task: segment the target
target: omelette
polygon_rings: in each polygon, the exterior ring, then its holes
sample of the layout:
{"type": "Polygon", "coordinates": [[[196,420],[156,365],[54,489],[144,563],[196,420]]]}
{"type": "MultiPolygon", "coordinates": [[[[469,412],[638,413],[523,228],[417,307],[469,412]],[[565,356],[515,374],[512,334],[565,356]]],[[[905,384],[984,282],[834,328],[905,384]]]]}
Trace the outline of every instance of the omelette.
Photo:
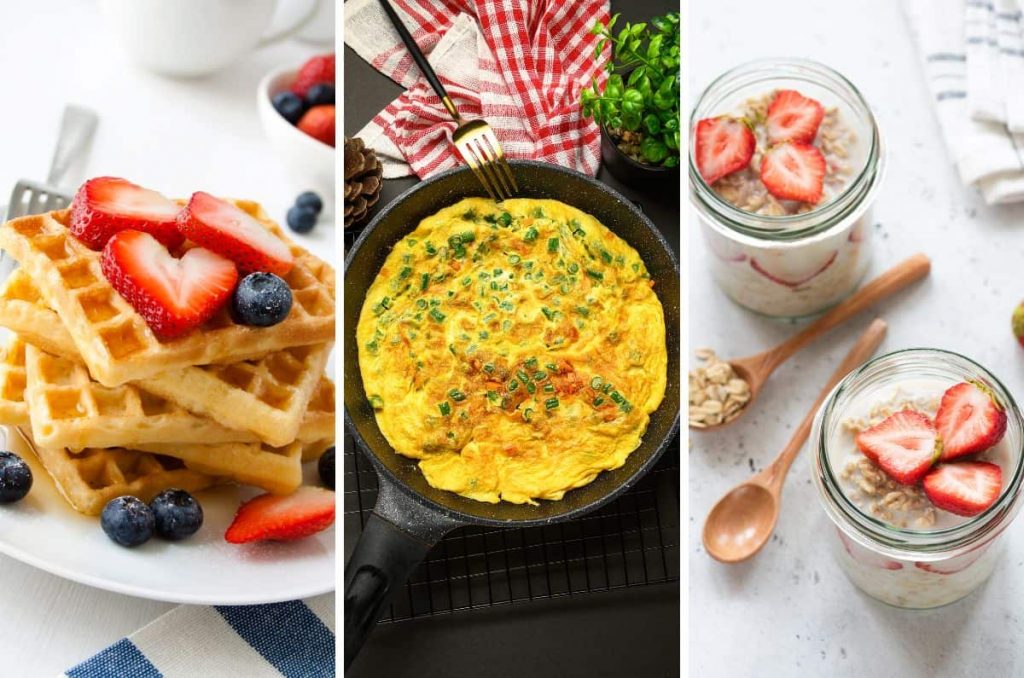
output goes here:
{"type": "Polygon", "coordinates": [[[513,199],[500,202],[470,197],[427,218],[395,245],[367,293],[357,327],[359,363],[366,394],[382,433],[397,453],[416,459],[429,485],[484,502],[532,503],[561,499],[567,491],[589,484],[600,472],[620,467],[640,443],[651,416],[663,399],[668,374],[664,312],[643,261],[635,250],[589,214],[554,200],[513,199]]]}

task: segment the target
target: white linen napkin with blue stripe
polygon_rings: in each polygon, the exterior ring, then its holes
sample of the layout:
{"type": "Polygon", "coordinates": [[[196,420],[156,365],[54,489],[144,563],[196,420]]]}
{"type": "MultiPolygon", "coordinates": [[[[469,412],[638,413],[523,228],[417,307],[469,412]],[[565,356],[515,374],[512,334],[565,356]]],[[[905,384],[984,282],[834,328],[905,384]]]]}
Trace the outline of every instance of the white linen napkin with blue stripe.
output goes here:
{"type": "Polygon", "coordinates": [[[1022,0],[904,0],[905,13],[913,33],[945,141],[964,183],[977,185],[988,205],[1024,201],[1024,29],[1021,17],[1022,0]]]}
{"type": "Polygon", "coordinates": [[[263,678],[335,678],[335,628],[334,593],[305,600],[262,605],[208,607],[185,605],[177,607],[131,635],[115,643],[64,673],[65,678],[212,678],[230,677],[263,678]]]}

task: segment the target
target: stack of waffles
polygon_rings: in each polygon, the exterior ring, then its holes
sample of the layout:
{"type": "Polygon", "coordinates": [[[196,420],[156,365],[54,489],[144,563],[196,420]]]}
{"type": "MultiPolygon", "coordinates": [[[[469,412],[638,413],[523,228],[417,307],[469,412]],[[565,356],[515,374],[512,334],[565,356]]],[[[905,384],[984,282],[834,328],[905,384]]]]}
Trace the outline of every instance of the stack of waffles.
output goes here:
{"type": "Polygon", "coordinates": [[[159,341],[142,317],[113,289],[101,270],[101,253],[91,250],[69,233],[67,210],[19,218],[0,226],[0,248],[20,265],[0,288],[0,326],[12,331],[0,358],[0,423],[16,428],[27,440],[67,501],[79,512],[98,515],[110,499],[128,493],[146,501],[170,486],[194,492],[224,481],[256,486],[274,493],[289,494],[302,484],[302,462],[315,459],[334,442],[334,384],[324,375],[334,336],[335,274],[329,265],[291,242],[256,203],[234,202],[289,245],[296,263],[284,278],[294,296],[291,313],[277,325],[261,328],[239,325],[224,308],[202,327],[172,340],[159,341]]]}

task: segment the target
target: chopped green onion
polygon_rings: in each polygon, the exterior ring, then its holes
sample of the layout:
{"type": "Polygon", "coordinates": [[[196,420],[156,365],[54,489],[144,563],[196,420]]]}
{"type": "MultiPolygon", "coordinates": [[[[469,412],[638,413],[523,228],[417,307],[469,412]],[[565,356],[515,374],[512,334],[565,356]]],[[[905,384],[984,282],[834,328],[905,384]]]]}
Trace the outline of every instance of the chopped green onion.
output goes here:
{"type": "Polygon", "coordinates": [[[464,287],[468,287],[472,282],[472,278],[468,276],[463,278],[461,282],[464,287]]]}
{"type": "Polygon", "coordinates": [[[621,404],[625,400],[621,394],[617,391],[613,391],[610,395],[612,401],[617,404],[621,404]]]}
{"type": "Polygon", "coordinates": [[[530,227],[525,233],[523,237],[524,241],[529,242],[535,241],[539,234],[536,228],[530,227]]]}
{"type": "Polygon", "coordinates": [[[586,270],[587,275],[596,280],[603,280],[604,276],[602,272],[596,270],[590,269],[586,270]]]}
{"type": "Polygon", "coordinates": [[[579,271],[579,267],[577,263],[573,262],[569,264],[568,269],[569,273],[574,274],[578,272],[579,271]]]}
{"type": "Polygon", "coordinates": [[[369,402],[372,408],[376,410],[383,409],[384,405],[383,399],[378,395],[371,395],[369,398],[369,402]]]}
{"type": "Polygon", "coordinates": [[[555,390],[554,384],[549,383],[545,385],[543,390],[547,393],[553,393],[555,390]]]}
{"type": "Polygon", "coordinates": [[[413,269],[407,266],[400,269],[399,275],[399,279],[403,280],[407,278],[413,273],[413,269]]]}
{"type": "Polygon", "coordinates": [[[589,309],[578,305],[575,309],[577,313],[584,317],[589,317],[589,309]]]}
{"type": "Polygon", "coordinates": [[[420,290],[423,291],[427,290],[430,280],[430,276],[428,273],[424,273],[421,275],[420,286],[420,290]]]}
{"type": "Polygon", "coordinates": [[[474,231],[465,231],[460,234],[460,238],[462,243],[469,243],[474,242],[476,237],[474,231]]]}
{"type": "Polygon", "coordinates": [[[498,222],[503,226],[508,227],[512,221],[512,217],[510,213],[504,211],[498,218],[498,222]]]}
{"type": "Polygon", "coordinates": [[[549,363],[544,366],[550,371],[553,372],[558,372],[558,366],[552,363],[549,363]]]}
{"type": "Polygon", "coordinates": [[[464,401],[466,399],[466,395],[462,392],[457,389],[451,389],[448,393],[449,396],[453,401],[458,402],[464,401]]]}
{"type": "Polygon", "coordinates": [[[549,253],[557,253],[559,246],[559,239],[556,237],[548,239],[548,249],[547,247],[549,253]]]}
{"type": "Polygon", "coordinates": [[[427,255],[431,257],[437,254],[437,249],[429,240],[424,243],[425,252],[426,250],[427,255]]]}
{"type": "Polygon", "coordinates": [[[497,392],[492,390],[486,391],[486,396],[490,402],[497,404],[501,400],[497,392]]]}
{"type": "Polygon", "coordinates": [[[529,377],[525,372],[521,370],[517,370],[516,375],[523,384],[529,381],[529,377]]]}
{"type": "Polygon", "coordinates": [[[538,382],[543,381],[548,377],[547,373],[543,371],[538,371],[533,374],[533,379],[538,382]]]}
{"type": "Polygon", "coordinates": [[[550,310],[546,307],[541,307],[542,312],[549,321],[553,321],[557,314],[557,311],[550,310]]]}
{"type": "Polygon", "coordinates": [[[479,337],[481,340],[485,340],[489,338],[489,332],[487,331],[480,331],[479,333],[479,337]]]}
{"type": "Polygon", "coordinates": [[[444,313],[440,312],[437,308],[432,308],[429,313],[430,317],[437,322],[442,322],[446,317],[444,313]]]}
{"type": "Polygon", "coordinates": [[[612,255],[606,250],[602,248],[600,251],[600,255],[607,265],[608,264],[612,263],[612,255]]]}
{"type": "Polygon", "coordinates": [[[621,411],[625,413],[632,411],[633,407],[628,401],[624,401],[619,406],[621,411]]]}
{"type": "Polygon", "coordinates": [[[519,383],[516,379],[512,379],[508,384],[508,388],[509,392],[515,391],[518,387],[519,383]]]}
{"type": "Polygon", "coordinates": [[[604,382],[601,376],[594,376],[591,380],[590,384],[593,389],[597,390],[601,388],[604,382]]]}
{"type": "Polygon", "coordinates": [[[558,398],[551,398],[545,401],[545,406],[546,410],[550,410],[558,408],[560,404],[558,398]]]}
{"type": "Polygon", "coordinates": [[[514,254],[508,257],[509,263],[512,265],[516,265],[520,263],[522,258],[518,255],[514,254]]]}
{"type": "Polygon", "coordinates": [[[604,398],[601,396],[596,396],[593,401],[593,404],[596,408],[604,403],[604,398]]]}
{"type": "Polygon", "coordinates": [[[524,421],[529,422],[531,421],[534,410],[531,408],[526,408],[522,414],[524,421]]]}
{"type": "Polygon", "coordinates": [[[484,371],[490,374],[494,372],[495,368],[495,366],[491,363],[486,363],[483,367],[484,371]]]}
{"type": "Polygon", "coordinates": [[[530,369],[536,369],[538,366],[538,360],[534,357],[532,357],[527,360],[524,363],[525,366],[530,369]]]}
{"type": "Polygon", "coordinates": [[[530,394],[534,394],[536,390],[536,386],[533,382],[527,381],[525,384],[526,389],[530,394]]]}
{"type": "Polygon", "coordinates": [[[454,256],[459,259],[465,258],[466,254],[466,249],[460,242],[454,249],[454,256]]]}
{"type": "Polygon", "coordinates": [[[442,416],[449,416],[451,413],[451,405],[446,401],[442,401],[438,406],[440,412],[442,416]]]}

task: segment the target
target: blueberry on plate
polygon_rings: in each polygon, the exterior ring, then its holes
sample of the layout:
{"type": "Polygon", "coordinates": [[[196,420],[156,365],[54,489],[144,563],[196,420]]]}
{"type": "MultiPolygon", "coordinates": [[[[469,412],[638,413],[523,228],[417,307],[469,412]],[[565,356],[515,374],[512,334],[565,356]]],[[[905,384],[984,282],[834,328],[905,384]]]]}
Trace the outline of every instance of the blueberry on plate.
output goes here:
{"type": "Polygon", "coordinates": [[[101,525],[104,531],[111,540],[120,545],[128,547],[133,547],[144,543],[150,539],[154,531],[155,522],[153,513],[149,506],[135,496],[122,496],[111,500],[104,508],[101,515],[101,525]]]}
{"type": "Polygon", "coordinates": [[[13,452],[4,451],[0,453],[0,504],[12,503],[20,500],[26,496],[32,486],[33,478],[31,470],[23,459],[13,452]]]}
{"type": "Polygon", "coordinates": [[[321,105],[335,105],[335,88],[333,84],[327,83],[319,83],[309,88],[306,94],[306,104],[310,107],[321,105]]]}
{"type": "Polygon", "coordinates": [[[336,477],[335,468],[335,447],[333,446],[323,452],[318,462],[318,472],[324,486],[330,489],[335,489],[335,481],[336,477]]]}
{"type": "Polygon", "coordinates": [[[286,218],[289,228],[294,232],[302,234],[310,232],[316,225],[318,214],[312,207],[306,206],[302,206],[297,204],[288,209],[286,218]]]}
{"type": "Polygon", "coordinates": [[[307,191],[300,194],[295,201],[295,206],[299,207],[310,208],[318,215],[319,215],[323,208],[323,203],[320,197],[315,192],[307,191]]]}
{"type": "Polygon", "coordinates": [[[288,316],[293,302],[292,292],[285,281],[275,274],[264,272],[255,272],[247,275],[239,282],[232,297],[231,306],[233,317],[239,324],[261,327],[266,327],[278,324],[288,316]]]}
{"type": "Polygon", "coordinates": [[[199,530],[203,523],[203,510],[198,501],[187,491],[179,489],[169,489],[160,493],[151,501],[149,505],[154,517],[156,535],[165,539],[175,541],[184,539],[192,535],[199,530]]]}
{"type": "Polygon", "coordinates": [[[277,112],[289,122],[294,125],[296,125],[306,110],[305,104],[301,97],[290,91],[286,91],[276,94],[272,99],[272,104],[277,112]]]}

